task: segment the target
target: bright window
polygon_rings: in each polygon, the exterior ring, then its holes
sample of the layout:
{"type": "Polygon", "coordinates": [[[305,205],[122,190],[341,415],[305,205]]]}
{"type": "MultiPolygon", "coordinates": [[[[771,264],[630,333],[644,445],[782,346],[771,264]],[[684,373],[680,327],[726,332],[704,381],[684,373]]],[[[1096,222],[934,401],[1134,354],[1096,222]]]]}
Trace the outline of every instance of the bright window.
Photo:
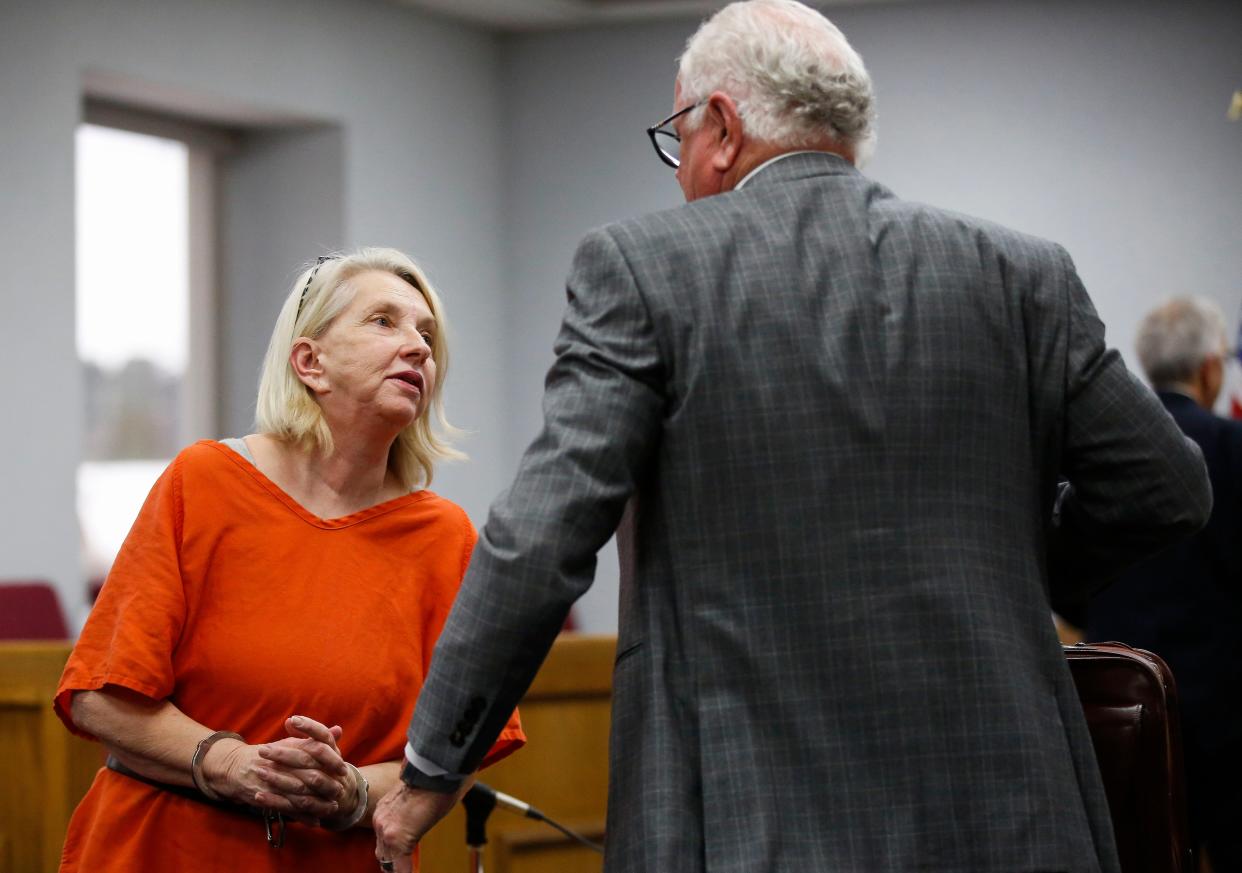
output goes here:
{"type": "Polygon", "coordinates": [[[187,439],[185,390],[190,330],[189,228],[190,148],[180,141],[85,124],[78,127],[76,143],[77,249],[77,344],[85,389],[83,461],[78,474],[78,507],[86,572],[92,580],[104,576],[154,480],[187,439]]]}

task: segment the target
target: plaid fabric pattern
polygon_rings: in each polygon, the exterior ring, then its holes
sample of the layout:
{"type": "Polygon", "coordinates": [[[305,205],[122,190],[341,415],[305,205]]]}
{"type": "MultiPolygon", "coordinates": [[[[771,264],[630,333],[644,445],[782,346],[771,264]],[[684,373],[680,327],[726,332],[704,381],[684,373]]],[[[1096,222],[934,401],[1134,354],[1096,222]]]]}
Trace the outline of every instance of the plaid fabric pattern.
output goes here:
{"type": "Polygon", "coordinates": [[[545,392],[545,428],[526,453],[513,487],[494,504],[415,712],[409,736],[420,754],[460,773],[472,769],[531,680],[571,603],[591,584],[596,551],[620,524],[624,577],[614,695],[607,864],[609,873],[815,871],[1117,871],[1108,813],[1081,711],[1050,620],[1049,587],[1086,586],[1202,524],[1209,500],[1201,458],[1153,397],[1103,345],[1103,329],[1063,250],[978,220],[903,202],[832,155],[797,155],[775,163],[738,191],[594,231],[581,242],[568,283],[568,305],[545,392]],[[483,715],[459,746],[450,737],[473,699],[487,701],[483,715]],[[1073,484],[1060,503],[1060,527],[1051,523],[1061,475],[1073,484]]]}

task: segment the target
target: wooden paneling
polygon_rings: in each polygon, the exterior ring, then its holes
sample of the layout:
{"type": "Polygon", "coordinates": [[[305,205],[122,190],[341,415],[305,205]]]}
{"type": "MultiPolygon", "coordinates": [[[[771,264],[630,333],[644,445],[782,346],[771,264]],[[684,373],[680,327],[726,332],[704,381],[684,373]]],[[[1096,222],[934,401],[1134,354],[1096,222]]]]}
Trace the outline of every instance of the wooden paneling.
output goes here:
{"type": "Polygon", "coordinates": [[[100,746],[70,735],[52,712],[51,699],[71,647],[71,643],[11,642],[0,644],[0,789],[0,870],[16,873],[51,873],[57,869],[66,826],[74,807],[86,791],[102,762],[100,746]]]}
{"type": "MultiPolygon", "coordinates": [[[[483,782],[535,806],[550,817],[597,842],[603,841],[607,797],[609,716],[615,637],[567,634],[559,638],[520,706],[528,746],[479,775],[483,782]]],[[[489,842],[485,851],[486,873],[600,873],[603,858],[546,825],[496,809],[487,821],[489,842]]],[[[466,870],[465,815],[459,807],[429,834],[422,843],[423,873],[466,870]]]]}
{"type": "MultiPolygon", "coordinates": [[[[553,871],[569,873],[593,873],[602,869],[602,857],[588,848],[566,838],[558,832],[546,827],[537,831],[503,831],[490,838],[491,854],[485,856],[485,869],[490,873],[546,873],[553,871]]],[[[593,830],[585,824],[571,820],[561,822],[576,831],[598,842],[603,839],[602,829],[593,830]]],[[[425,868],[425,873],[432,873],[433,868],[425,868]]]]}

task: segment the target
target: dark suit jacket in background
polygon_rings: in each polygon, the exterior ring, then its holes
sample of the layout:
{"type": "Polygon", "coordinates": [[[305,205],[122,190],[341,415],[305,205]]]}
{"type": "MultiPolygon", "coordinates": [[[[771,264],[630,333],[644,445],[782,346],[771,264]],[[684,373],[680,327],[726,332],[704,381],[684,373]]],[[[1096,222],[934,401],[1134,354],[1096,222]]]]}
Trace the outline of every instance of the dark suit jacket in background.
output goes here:
{"type": "Polygon", "coordinates": [[[1242,676],[1242,423],[1219,418],[1182,394],[1162,392],[1158,396],[1184,433],[1196,442],[1203,452],[1215,497],[1210,522],[1201,532],[1125,572],[1118,581],[1090,601],[1087,639],[1116,640],[1156,652],[1170,664],[1177,683],[1186,745],[1192,831],[1212,844],[1218,873],[1242,868],[1242,676]]]}
{"type": "Polygon", "coordinates": [[[409,735],[419,754],[457,773],[473,769],[527,686],[573,602],[592,582],[596,551],[616,529],[628,500],[638,497],[626,538],[614,694],[607,869],[613,873],[813,871],[1116,871],[1111,827],[1085,724],[1049,615],[1049,562],[1055,560],[1057,584],[1085,585],[1201,526],[1210,504],[1202,461],[1153,397],[1103,345],[1103,329],[1063,250],[981,221],[903,202],[835,156],[803,153],[775,162],[740,190],[594,231],[581,242],[568,283],[568,306],[546,388],[544,430],[526,454],[512,488],[494,504],[416,708],[409,735]],[[1049,527],[1059,473],[1075,484],[1056,532],[1049,527]]]}

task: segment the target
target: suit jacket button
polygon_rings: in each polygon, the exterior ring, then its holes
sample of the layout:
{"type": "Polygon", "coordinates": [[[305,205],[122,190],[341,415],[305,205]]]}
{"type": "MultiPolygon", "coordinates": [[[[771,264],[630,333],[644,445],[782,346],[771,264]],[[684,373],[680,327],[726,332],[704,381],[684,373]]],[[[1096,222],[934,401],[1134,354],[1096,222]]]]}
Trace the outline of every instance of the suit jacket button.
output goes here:
{"type": "Polygon", "coordinates": [[[465,742],[465,734],[460,730],[455,730],[450,736],[450,741],[452,745],[459,748],[463,746],[465,742]]]}

